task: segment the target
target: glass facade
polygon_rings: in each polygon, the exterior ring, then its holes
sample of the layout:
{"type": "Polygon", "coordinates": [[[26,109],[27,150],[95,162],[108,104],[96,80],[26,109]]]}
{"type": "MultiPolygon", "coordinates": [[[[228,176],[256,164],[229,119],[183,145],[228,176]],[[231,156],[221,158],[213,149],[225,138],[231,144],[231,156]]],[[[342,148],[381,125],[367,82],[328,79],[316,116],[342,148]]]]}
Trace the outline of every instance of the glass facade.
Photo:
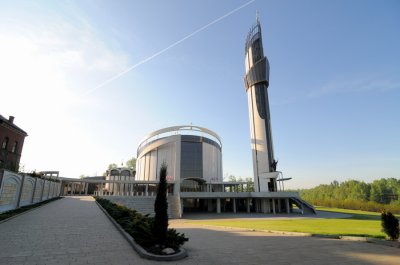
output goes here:
{"type": "Polygon", "coordinates": [[[182,136],[181,149],[181,179],[190,178],[203,178],[203,172],[202,145],[200,137],[194,136],[182,136]]]}
{"type": "Polygon", "coordinates": [[[256,84],[255,86],[256,102],[258,113],[261,119],[266,119],[267,114],[266,105],[266,86],[263,84],[256,84]]]}
{"type": "Polygon", "coordinates": [[[184,192],[199,192],[203,191],[202,188],[201,184],[198,181],[189,179],[186,179],[182,181],[181,186],[181,191],[184,192]]]}

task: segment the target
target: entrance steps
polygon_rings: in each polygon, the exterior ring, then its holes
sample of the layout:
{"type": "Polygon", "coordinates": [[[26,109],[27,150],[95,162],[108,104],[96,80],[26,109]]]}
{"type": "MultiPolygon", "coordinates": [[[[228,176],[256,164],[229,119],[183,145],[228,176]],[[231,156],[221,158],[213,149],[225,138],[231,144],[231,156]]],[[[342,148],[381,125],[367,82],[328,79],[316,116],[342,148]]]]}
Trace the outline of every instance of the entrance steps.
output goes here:
{"type": "MultiPolygon", "coordinates": [[[[134,210],[138,212],[143,214],[147,214],[153,218],[155,214],[154,209],[154,205],[156,197],[154,196],[100,196],[101,198],[109,200],[114,203],[122,205],[134,210]]],[[[168,198],[168,214],[169,218],[181,218],[181,212],[180,200],[178,196],[170,195],[166,198],[168,198]]]]}
{"type": "Polygon", "coordinates": [[[309,214],[316,214],[316,211],[314,207],[310,204],[304,200],[300,198],[296,197],[293,197],[289,199],[295,204],[300,210],[301,208],[302,214],[308,213],[309,214]]]}

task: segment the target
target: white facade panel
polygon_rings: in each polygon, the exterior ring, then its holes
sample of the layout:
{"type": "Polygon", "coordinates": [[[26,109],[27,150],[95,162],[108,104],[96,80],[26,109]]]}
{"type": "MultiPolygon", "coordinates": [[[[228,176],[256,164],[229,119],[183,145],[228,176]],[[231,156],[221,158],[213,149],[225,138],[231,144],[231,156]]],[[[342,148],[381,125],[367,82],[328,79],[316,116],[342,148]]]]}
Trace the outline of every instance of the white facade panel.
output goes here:
{"type": "Polygon", "coordinates": [[[150,161],[149,162],[149,180],[156,180],[157,178],[157,150],[154,150],[150,152],[148,156],[149,156],[150,161]]]}
{"type": "Polygon", "coordinates": [[[269,166],[270,164],[268,154],[267,145],[266,140],[267,142],[267,133],[265,125],[265,120],[260,117],[257,109],[255,95],[255,88],[251,87],[248,92],[252,97],[251,103],[253,108],[251,110],[253,118],[253,126],[251,134],[252,148],[253,153],[258,157],[252,163],[258,162],[257,165],[258,165],[257,170],[258,175],[264,173],[269,172],[269,166]]]}
{"type": "Polygon", "coordinates": [[[159,171],[163,162],[165,162],[167,166],[167,176],[172,178],[170,179],[175,180],[175,168],[176,162],[175,164],[176,158],[176,142],[171,142],[169,143],[164,145],[158,148],[157,170],[157,181],[158,179],[159,171]]]}
{"type": "Polygon", "coordinates": [[[207,181],[208,182],[217,182],[222,181],[221,162],[221,153],[219,149],[215,146],[208,143],[203,142],[202,146],[203,150],[203,179],[207,181]]]}
{"type": "MultiPolygon", "coordinates": [[[[196,178],[201,178],[208,182],[219,182],[223,180],[222,175],[221,141],[218,135],[206,128],[192,126],[213,137],[209,137],[187,134],[180,134],[176,133],[166,137],[158,137],[156,133],[150,133],[151,139],[145,139],[138,149],[137,157],[137,165],[136,180],[158,181],[159,171],[163,162],[167,163],[167,177],[168,181],[181,181],[181,175],[197,172],[196,178]],[[184,154],[184,159],[180,156],[184,154]],[[197,142],[200,148],[197,148],[197,142]],[[189,160],[193,157],[194,160],[189,160]]],[[[175,127],[169,127],[175,130],[177,128],[191,128],[191,126],[179,126],[175,127]]],[[[168,128],[157,131],[164,133],[169,132],[168,128]]]]}
{"type": "Polygon", "coordinates": [[[138,163],[139,161],[139,167],[140,171],[138,176],[137,174],[137,179],[140,180],[145,180],[145,156],[143,156],[139,159],[138,163]]]}

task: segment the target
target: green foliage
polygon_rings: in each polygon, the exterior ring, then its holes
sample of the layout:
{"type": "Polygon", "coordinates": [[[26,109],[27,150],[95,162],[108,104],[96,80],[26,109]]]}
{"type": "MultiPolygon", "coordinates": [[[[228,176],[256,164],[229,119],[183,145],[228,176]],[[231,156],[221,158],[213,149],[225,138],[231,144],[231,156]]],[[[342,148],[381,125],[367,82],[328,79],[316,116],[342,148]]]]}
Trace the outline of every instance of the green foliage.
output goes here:
{"type": "Polygon", "coordinates": [[[381,217],[381,221],[382,231],[386,233],[389,237],[393,241],[398,239],[400,231],[399,230],[399,220],[390,212],[382,211],[381,217]]]}
{"type": "Polygon", "coordinates": [[[114,163],[110,163],[112,164],[109,164],[106,171],[104,173],[103,171],[103,176],[107,176],[108,172],[110,172],[110,170],[111,170],[118,167],[118,165],[114,163]]]}
{"type": "Polygon", "coordinates": [[[155,213],[155,217],[153,227],[153,233],[155,237],[156,241],[159,245],[164,245],[167,239],[168,221],[168,215],[167,208],[168,210],[167,193],[167,183],[166,179],[167,171],[167,167],[165,163],[162,163],[160,170],[160,179],[158,187],[157,192],[154,208],[155,213]]]}
{"type": "Polygon", "coordinates": [[[257,220],[253,219],[243,220],[228,219],[212,220],[190,220],[186,222],[195,224],[228,227],[233,227],[249,229],[282,231],[297,232],[325,235],[344,236],[359,236],[379,238],[384,238],[384,234],[380,230],[380,220],[366,220],[343,218],[344,219],[326,218],[328,219],[320,218],[311,218],[309,219],[272,220],[257,220]]]}
{"type": "Polygon", "coordinates": [[[174,229],[170,228],[167,232],[167,242],[170,242],[168,246],[174,249],[180,248],[178,247],[182,245],[187,241],[188,241],[188,238],[185,237],[183,233],[179,233],[174,229]]]}
{"type": "Polygon", "coordinates": [[[133,158],[127,161],[126,161],[125,165],[126,163],[126,167],[136,170],[136,158],[133,158]]]}
{"type": "MultiPolygon", "coordinates": [[[[153,233],[154,222],[154,218],[152,218],[147,215],[143,215],[134,210],[128,208],[124,206],[113,203],[108,200],[97,197],[96,196],[96,200],[123,229],[134,238],[135,242],[148,250],[152,250],[152,249],[157,243],[156,239],[153,233]]],[[[167,236],[165,244],[166,247],[170,247],[176,250],[181,246],[188,240],[183,233],[179,233],[172,229],[167,229],[167,236]]]]}
{"type": "Polygon", "coordinates": [[[384,238],[385,234],[381,231],[380,220],[380,213],[368,212],[356,210],[349,210],[343,209],[318,207],[317,210],[327,211],[351,215],[341,218],[311,218],[284,220],[256,220],[252,219],[246,220],[224,219],[218,220],[193,220],[187,221],[190,223],[206,225],[213,225],[227,227],[234,227],[250,229],[268,230],[300,232],[315,234],[343,236],[362,236],[378,238],[384,238]]]}
{"type": "Polygon", "coordinates": [[[337,180],[328,185],[320,185],[314,188],[301,190],[299,191],[302,198],[310,202],[315,205],[352,209],[356,209],[379,212],[384,208],[396,213],[400,213],[400,203],[399,199],[400,191],[400,180],[392,178],[375,180],[371,183],[366,183],[362,181],[350,180],[340,183],[337,180]]]}
{"type": "Polygon", "coordinates": [[[380,213],[376,212],[364,211],[360,210],[356,210],[346,209],[336,208],[322,207],[318,206],[317,208],[316,206],[316,210],[321,211],[333,212],[338,213],[350,214],[352,216],[348,218],[347,219],[366,220],[380,220],[380,213]]]}
{"type": "Polygon", "coordinates": [[[249,192],[254,192],[254,179],[250,177],[247,177],[245,180],[247,183],[246,191],[249,192]]]}
{"type": "MultiPolygon", "coordinates": [[[[237,178],[236,176],[232,175],[230,175],[227,180],[230,182],[245,182],[245,185],[243,186],[243,190],[241,185],[238,186],[238,192],[254,192],[254,181],[252,177],[248,177],[245,179],[244,180],[240,177],[237,178]]],[[[226,178],[225,179],[226,181],[226,178]]]]}

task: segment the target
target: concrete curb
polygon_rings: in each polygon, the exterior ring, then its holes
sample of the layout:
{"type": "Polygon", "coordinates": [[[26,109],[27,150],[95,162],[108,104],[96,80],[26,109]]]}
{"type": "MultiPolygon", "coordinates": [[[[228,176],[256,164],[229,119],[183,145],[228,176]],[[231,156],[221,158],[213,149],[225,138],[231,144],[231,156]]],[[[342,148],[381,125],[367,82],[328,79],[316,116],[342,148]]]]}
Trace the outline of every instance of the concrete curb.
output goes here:
{"type": "MultiPolygon", "coordinates": [[[[49,203],[45,203],[45,204],[33,208],[20,213],[12,216],[6,219],[0,221],[0,224],[8,221],[12,219],[27,213],[40,208],[48,204],[49,203]]],[[[60,199],[65,198],[61,196],[60,196],[59,195],[60,199]]],[[[55,199],[54,201],[56,201],[55,199]]],[[[40,203],[39,201],[38,203],[40,203]]],[[[34,205],[33,203],[32,205],[34,205]]]]}
{"type": "Polygon", "coordinates": [[[368,242],[368,239],[370,238],[366,237],[352,236],[340,236],[339,239],[343,240],[352,241],[367,242],[368,242]]]}
{"type": "Polygon", "coordinates": [[[366,242],[371,243],[375,243],[377,244],[391,247],[400,248],[400,241],[394,241],[382,240],[374,238],[367,238],[366,242]]]}
{"type": "Polygon", "coordinates": [[[188,256],[186,251],[184,248],[180,248],[180,252],[170,255],[158,255],[147,252],[145,249],[135,242],[133,238],[116,222],[100,204],[96,201],[95,201],[98,206],[113,224],[138,254],[143,258],[150,259],[148,260],[165,261],[175,261],[180,260],[188,256]]]}
{"type": "MultiPolygon", "coordinates": [[[[220,226],[212,225],[200,224],[201,225],[199,226],[210,227],[214,227],[227,229],[238,230],[254,232],[262,232],[278,234],[290,235],[297,236],[301,236],[310,237],[314,235],[310,233],[296,232],[281,231],[271,230],[263,230],[259,229],[243,228],[238,227],[220,226]]],[[[187,223],[190,224],[195,225],[189,222],[187,223]]],[[[196,225],[200,225],[198,224],[196,224],[196,225]]]]}
{"type": "MultiPolygon", "coordinates": [[[[236,230],[253,231],[258,232],[263,232],[276,234],[291,235],[295,236],[314,237],[332,239],[351,241],[358,242],[374,243],[382,245],[391,247],[400,248],[400,241],[391,241],[374,238],[369,237],[349,236],[329,235],[317,234],[298,232],[281,231],[271,230],[264,230],[244,228],[234,227],[223,226],[207,225],[201,224],[201,226],[208,227],[213,227],[229,229],[236,230]]],[[[189,221],[188,224],[192,224],[189,221]]]]}

